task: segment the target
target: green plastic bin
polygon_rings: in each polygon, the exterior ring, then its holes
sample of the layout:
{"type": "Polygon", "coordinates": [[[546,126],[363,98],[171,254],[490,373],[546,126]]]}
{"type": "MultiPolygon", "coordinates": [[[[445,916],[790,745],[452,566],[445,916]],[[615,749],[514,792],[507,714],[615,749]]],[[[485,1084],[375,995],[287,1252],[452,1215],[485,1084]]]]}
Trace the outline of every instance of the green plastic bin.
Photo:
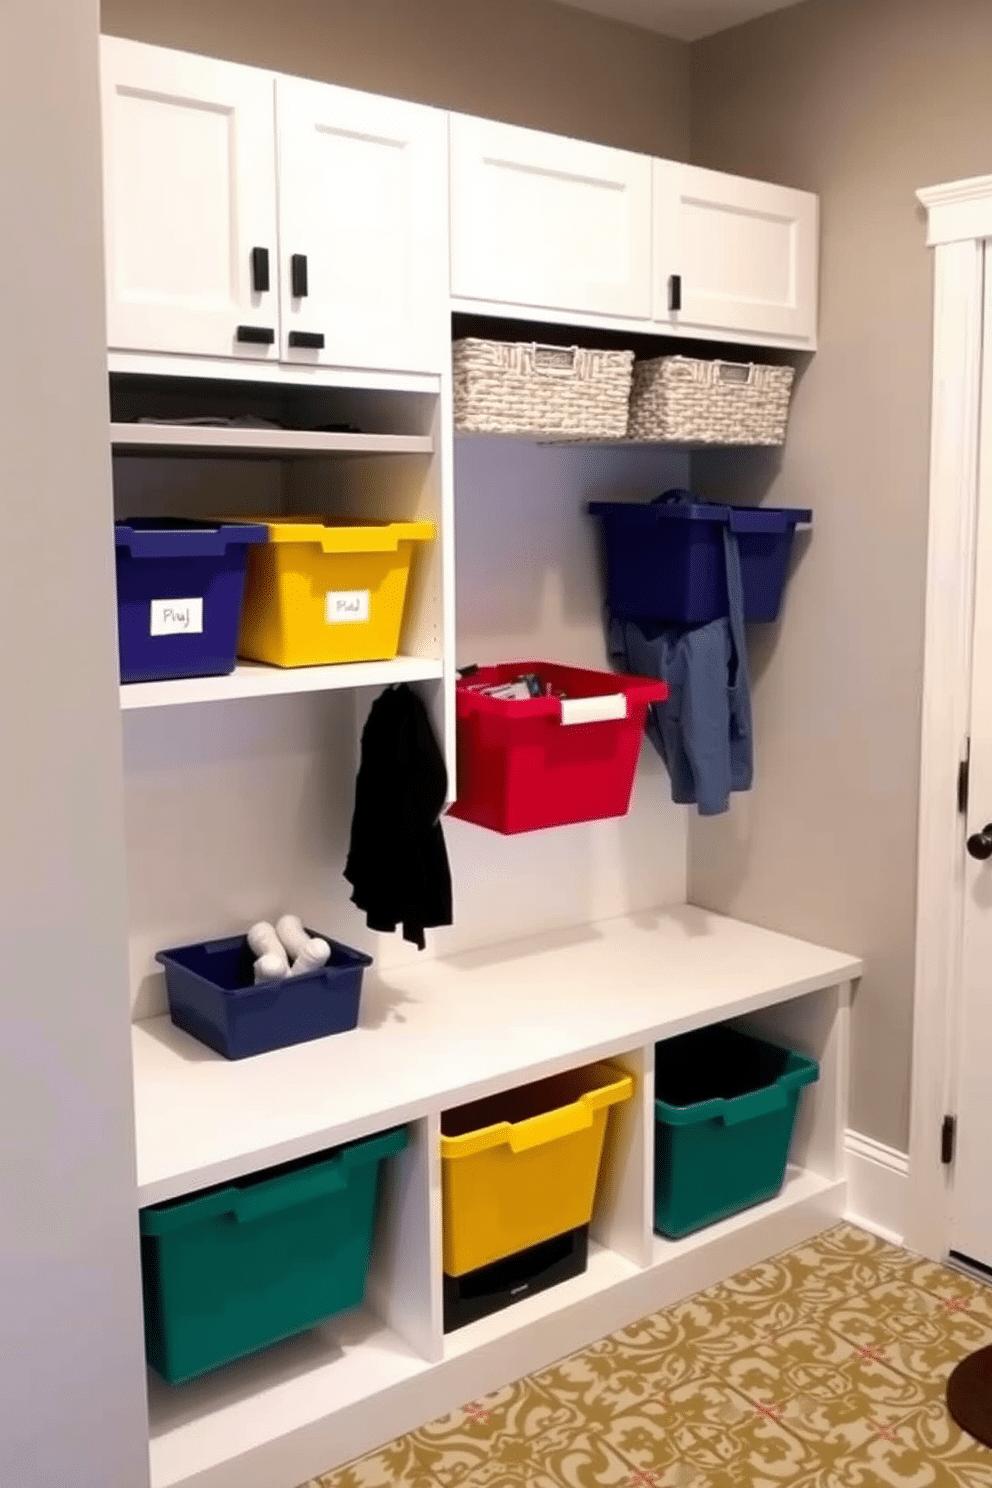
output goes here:
{"type": "Polygon", "coordinates": [[[656,1139],[654,1189],[656,1231],[674,1240],[775,1196],[782,1188],[801,1091],[819,1078],[818,1062],[727,1026],[717,1025],[672,1038],[656,1045],[655,1078],[656,1139]]]}
{"type": "Polygon", "coordinates": [[[140,1222],[147,1361],[170,1383],[179,1383],[311,1327],[334,1314],[362,1304],[375,1215],[379,1164],[407,1146],[407,1132],[401,1128],[187,1197],[141,1210],[140,1222]]]}

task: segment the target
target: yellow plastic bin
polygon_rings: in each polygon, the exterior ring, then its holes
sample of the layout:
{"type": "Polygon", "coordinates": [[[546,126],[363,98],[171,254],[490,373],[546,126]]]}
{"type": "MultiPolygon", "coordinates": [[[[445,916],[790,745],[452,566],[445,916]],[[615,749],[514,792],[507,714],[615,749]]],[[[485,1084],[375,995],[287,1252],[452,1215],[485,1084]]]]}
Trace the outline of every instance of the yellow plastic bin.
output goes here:
{"type": "Polygon", "coordinates": [[[610,1107],[631,1099],[633,1078],[610,1064],[595,1064],[493,1096],[442,1114],[443,1267],[446,1275],[459,1276],[591,1222],[610,1107]]]}
{"type": "Polygon", "coordinates": [[[250,549],[238,651],[241,657],[287,667],[392,659],[397,653],[414,543],[432,541],[436,530],[431,522],[355,523],[327,524],[316,518],[261,518],[268,531],[268,542],[250,549]]]}

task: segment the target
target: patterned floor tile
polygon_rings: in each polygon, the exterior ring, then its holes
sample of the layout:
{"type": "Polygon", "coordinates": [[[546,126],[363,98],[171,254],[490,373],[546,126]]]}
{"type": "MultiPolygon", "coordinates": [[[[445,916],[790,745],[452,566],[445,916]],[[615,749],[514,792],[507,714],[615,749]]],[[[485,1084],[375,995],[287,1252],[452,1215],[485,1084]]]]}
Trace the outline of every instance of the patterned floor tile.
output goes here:
{"type": "Polygon", "coordinates": [[[961,1432],[949,1416],[942,1401],[932,1402],[912,1413],[889,1433],[875,1440],[843,1464],[844,1475],[828,1488],[992,1488],[992,1453],[961,1432]]]}
{"type": "Polygon", "coordinates": [[[992,1488],[992,1453],[957,1430],[943,1404],[946,1377],[960,1357],[992,1340],[992,1288],[903,1251],[844,1223],[807,1244],[623,1329],[606,1339],[315,1481],[309,1488],[992,1488]]]}
{"type": "Polygon", "coordinates": [[[716,1288],[712,1292],[741,1310],[754,1314],[787,1327],[802,1315],[819,1314],[825,1306],[843,1301],[902,1275],[912,1257],[851,1226],[842,1225],[804,1246],[744,1271],[716,1288]]]}
{"type": "Polygon", "coordinates": [[[569,1357],[534,1376],[534,1382],[559,1401],[568,1403],[575,1412],[574,1420],[589,1427],[599,1427],[620,1411],[708,1371],[706,1365],[678,1342],[683,1336],[681,1329],[674,1325],[669,1338],[653,1329],[625,1330],[569,1357]]]}
{"type": "Polygon", "coordinates": [[[824,1462],[863,1446],[906,1417],[911,1410],[925,1404],[930,1396],[919,1382],[866,1355],[813,1319],[776,1336],[774,1340],[730,1362],[723,1374],[727,1382],[748,1398],[772,1408],[780,1424],[815,1447],[824,1462]]]}
{"type": "Polygon", "coordinates": [[[794,1479],[813,1470],[819,1461],[816,1450],[781,1425],[777,1410],[749,1399],[715,1377],[678,1386],[664,1400],[652,1401],[633,1411],[615,1417],[603,1435],[611,1448],[644,1475],[690,1469],[700,1476],[738,1475],[741,1481],[750,1483],[791,1484],[794,1479]]]}
{"type": "Polygon", "coordinates": [[[537,1379],[525,1379],[467,1405],[460,1410],[414,1432],[407,1438],[421,1461],[430,1463],[437,1488],[452,1488],[496,1460],[514,1466],[530,1461],[530,1445],[555,1428],[573,1430],[584,1425],[584,1415],[565,1399],[543,1389],[537,1379]]]}
{"type": "MultiPolygon", "coordinates": [[[[634,1358],[653,1355],[667,1356],[672,1373],[671,1384],[677,1384],[679,1372],[692,1378],[709,1372],[724,1359],[729,1359],[778,1332],[785,1324],[784,1318],[767,1311],[747,1311],[716,1287],[654,1314],[612,1335],[623,1353],[631,1353],[634,1358]]],[[[795,1321],[791,1309],[787,1321],[795,1321]]]]}
{"type": "Polygon", "coordinates": [[[914,1256],[903,1278],[912,1285],[935,1296],[953,1310],[966,1311],[992,1324],[992,1286],[973,1279],[948,1267],[914,1256]]]}
{"type": "Polygon", "coordinates": [[[952,1369],[965,1355],[992,1342],[992,1321],[954,1306],[944,1299],[902,1280],[886,1282],[843,1304],[826,1308],[821,1317],[829,1329],[856,1346],[863,1354],[929,1384],[932,1392],[941,1393],[952,1369]]]}

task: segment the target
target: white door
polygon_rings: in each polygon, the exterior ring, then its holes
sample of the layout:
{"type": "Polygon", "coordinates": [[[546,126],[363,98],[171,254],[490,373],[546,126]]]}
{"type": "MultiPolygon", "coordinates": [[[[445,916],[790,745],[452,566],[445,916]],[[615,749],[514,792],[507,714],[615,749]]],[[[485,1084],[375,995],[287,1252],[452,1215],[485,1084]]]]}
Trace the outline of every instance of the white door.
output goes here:
{"type": "Polygon", "coordinates": [[[278,318],[273,77],[266,72],[105,36],[101,46],[108,341],[110,348],[278,359],[278,318]]]}
{"type": "Polygon", "coordinates": [[[720,338],[759,335],[815,344],[817,324],[818,199],[815,195],[704,169],[656,160],[654,164],[654,318],[669,325],[713,330],[720,338]]]}
{"type": "Polygon", "coordinates": [[[651,315],[651,162],[648,157],[517,127],[456,115],[450,119],[452,246],[451,291],[454,297],[516,306],[645,319],[651,315]]]}
{"type": "MultiPolygon", "coordinates": [[[[980,487],[975,579],[969,779],[964,884],[964,927],[961,975],[961,1006],[957,1034],[958,1062],[956,1102],[957,1128],[954,1157],[950,1250],[992,1268],[992,369],[986,354],[981,425],[980,487]]],[[[986,271],[985,352],[992,346],[992,279],[986,271]]]]}
{"type": "Polygon", "coordinates": [[[438,372],[450,362],[450,329],[447,293],[447,152],[445,114],[433,109],[323,84],[279,77],[276,84],[277,96],[283,357],[287,361],[390,370],[438,372]]]}

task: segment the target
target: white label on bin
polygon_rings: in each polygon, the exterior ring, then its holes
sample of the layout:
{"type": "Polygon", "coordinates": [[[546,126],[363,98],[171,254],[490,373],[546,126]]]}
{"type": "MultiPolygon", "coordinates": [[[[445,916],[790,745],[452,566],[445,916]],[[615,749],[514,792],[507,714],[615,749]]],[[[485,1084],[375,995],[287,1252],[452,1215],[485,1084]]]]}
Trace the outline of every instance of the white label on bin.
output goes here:
{"type": "Polygon", "coordinates": [[[152,637],[180,634],[197,634],[203,632],[203,597],[189,598],[151,600],[151,618],[150,633],[152,637]]]}
{"type": "Polygon", "coordinates": [[[328,624],[368,623],[370,615],[370,590],[352,591],[327,591],[326,596],[325,619],[328,624]]]}

